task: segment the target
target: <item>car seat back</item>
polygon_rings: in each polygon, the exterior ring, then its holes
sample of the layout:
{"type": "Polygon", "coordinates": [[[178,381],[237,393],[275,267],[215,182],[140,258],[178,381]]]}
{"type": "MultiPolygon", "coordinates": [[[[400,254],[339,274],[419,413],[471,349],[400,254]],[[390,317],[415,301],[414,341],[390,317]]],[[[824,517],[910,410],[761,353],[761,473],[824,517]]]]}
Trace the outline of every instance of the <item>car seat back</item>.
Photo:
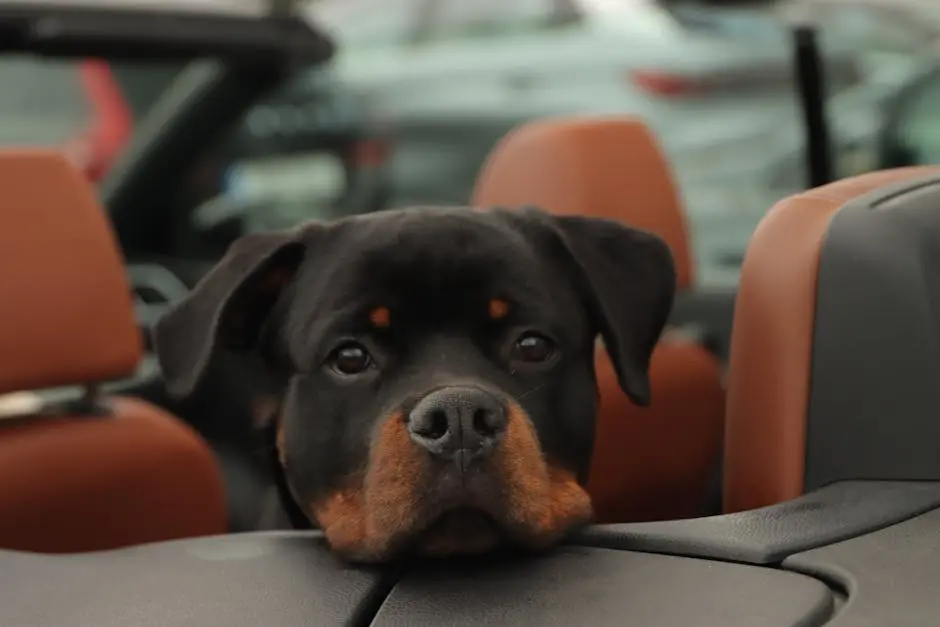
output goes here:
{"type": "Polygon", "coordinates": [[[535,205],[552,212],[581,214],[618,220],[659,235],[669,246],[675,260],[678,289],[688,289],[694,284],[695,276],[689,232],[679,194],[669,167],[652,134],[642,122],[628,117],[568,117],[533,122],[515,129],[498,144],[483,165],[474,190],[474,205],[535,205]]]}
{"type": "MultiPolygon", "coordinates": [[[[606,523],[686,517],[701,514],[708,498],[709,480],[719,466],[724,400],[719,361],[696,341],[679,333],[667,332],[655,351],[651,363],[652,404],[646,408],[636,407],[621,390],[607,353],[599,348],[596,363],[600,399],[595,448],[588,485],[598,520],[606,523]]],[[[654,232],[665,240],[675,257],[679,290],[693,289],[694,271],[686,221],[671,173],[651,133],[641,122],[627,117],[593,118],[570,117],[526,124],[505,137],[490,155],[478,179],[473,200],[475,206],[507,206],[536,205],[553,213],[586,215],[614,219],[654,232]]]]}
{"type": "Polygon", "coordinates": [[[190,429],[166,413],[139,400],[110,398],[101,393],[101,385],[134,374],[143,348],[134,314],[131,291],[115,238],[90,186],[62,155],[49,151],[0,151],[0,295],[0,430],[0,547],[44,551],[81,551],[226,531],[226,517],[221,478],[209,448],[190,429]],[[61,402],[47,401],[50,387],[75,386],[84,393],[74,395],[59,389],[61,402]]]}
{"type": "Polygon", "coordinates": [[[772,208],[756,230],[744,260],[734,322],[729,380],[724,491],[725,509],[731,513],[785,501],[833,482],[849,479],[940,480],[940,420],[940,252],[940,167],[917,167],[876,172],[832,183],[785,199],[772,208]]]}

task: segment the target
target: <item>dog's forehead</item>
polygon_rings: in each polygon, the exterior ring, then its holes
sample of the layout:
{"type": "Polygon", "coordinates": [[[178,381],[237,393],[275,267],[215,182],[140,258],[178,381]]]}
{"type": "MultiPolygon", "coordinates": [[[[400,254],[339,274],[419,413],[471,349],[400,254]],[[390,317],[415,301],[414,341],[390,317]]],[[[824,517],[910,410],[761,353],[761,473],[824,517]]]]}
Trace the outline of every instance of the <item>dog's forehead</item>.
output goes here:
{"type": "Polygon", "coordinates": [[[415,208],[408,210],[382,212],[369,215],[370,226],[359,231],[358,244],[365,249],[385,256],[396,251],[396,257],[404,261],[429,257],[453,258],[458,255],[467,256],[522,255],[528,247],[527,242],[502,215],[494,212],[460,208],[445,207],[441,208],[415,208]]]}
{"type": "Polygon", "coordinates": [[[523,289],[537,281],[542,272],[539,256],[530,241],[497,215],[489,212],[447,208],[373,214],[372,219],[360,221],[350,229],[347,262],[336,277],[353,292],[373,291],[381,285],[387,291],[403,292],[440,293],[456,290],[462,291],[523,289]]]}
{"type": "Polygon", "coordinates": [[[395,335],[416,330],[424,334],[440,331],[469,330],[494,321],[502,321],[502,325],[537,322],[549,328],[574,333],[580,329],[580,302],[577,288],[536,236],[519,228],[526,222],[488,211],[448,208],[383,212],[341,222],[323,242],[327,256],[310,255],[302,269],[293,292],[289,326],[310,340],[296,340],[316,344],[330,335],[369,332],[380,327],[395,335]]]}

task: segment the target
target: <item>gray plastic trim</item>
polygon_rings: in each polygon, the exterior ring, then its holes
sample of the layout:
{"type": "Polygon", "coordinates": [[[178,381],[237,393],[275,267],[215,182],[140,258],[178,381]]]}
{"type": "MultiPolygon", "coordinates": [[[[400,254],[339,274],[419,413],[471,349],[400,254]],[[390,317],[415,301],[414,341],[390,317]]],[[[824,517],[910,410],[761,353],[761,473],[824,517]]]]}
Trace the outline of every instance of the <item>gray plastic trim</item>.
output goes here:
{"type": "Polygon", "coordinates": [[[740,513],[686,520],[594,526],[586,529],[573,539],[575,543],[588,546],[710,558],[754,564],[769,564],[779,562],[789,555],[881,529],[940,506],[940,482],[847,481],[834,484],[785,503],[740,513]]]}
{"type": "Polygon", "coordinates": [[[374,571],[347,567],[327,550],[319,533],[285,533],[240,534],[151,544],[119,550],[71,555],[49,555],[0,550],[0,623],[5,627],[256,627],[299,627],[367,624],[390,587],[390,582],[374,571]]]}
{"type": "Polygon", "coordinates": [[[940,510],[935,510],[905,522],[874,533],[792,556],[783,562],[783,567],[792,571],[803,573],[837,584],[848,592],[848,600],[829,625],[833,627],[931,627],[940,624],[940,510]]]}
{"type": "Polygon", "coordinates": [[[940,422],[935,418],[940,401],[940,216],[940,180],[934,175],[882,187],[846,203],[831,220],[820,253],[812,353],[811,385],[808,399],[804,488],[807,492],[841,480],[940,481],[940,460],[936,444],[940,439],[940,422]]]}
{"type": "Polygon", "coordinates": [[[526,558],[444,566],[422,565],[403,575],[373,620],[372,627],[474,627],[487,626],[526,627],[815,627],[827,623],[835,606],[832,593],[821,581],[772,569],[678,557],[567,546],[540,559],[526,558]]]}

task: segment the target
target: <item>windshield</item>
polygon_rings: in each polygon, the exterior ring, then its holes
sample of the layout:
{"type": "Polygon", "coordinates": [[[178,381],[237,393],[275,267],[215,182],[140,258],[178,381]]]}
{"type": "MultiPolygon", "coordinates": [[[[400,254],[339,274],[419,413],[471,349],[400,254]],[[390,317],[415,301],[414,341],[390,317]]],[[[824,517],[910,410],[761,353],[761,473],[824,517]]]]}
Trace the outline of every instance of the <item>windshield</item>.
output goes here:
{"type": "MultiPolygon", "coordinates": [[[[239,215],[249,231],[287,226],[309,217],[328,217],[405,205],[467,204],[482,161],[500,138],[517,125],[539,118],[563,114],[629,113],[642,119],[657,137],[682,195],[702,285],[734,285],[750,233],[769,207],[783,197],[807,187],[805,145],[787,22],[809,19],[820,27],[828,89],[827,102],[836,172],[842,177],[894,164],[884,163],[882,130],[892,101],[911,80],[933,64],[940,27],[940,11],[930,3],[861,0],[813,0],[729,2],[698,0],[321,0],[304,5],[305,15],[328,29],[340,48],[328,69],[298,68],[275,97],[248,110],[221,160],[198,174],[213,179],[193,213],[194,228],[206,228],[239,215]]],[[[63,145],[94,179],[101,177],[148,110],[182,68],[165,64],[114,65],[103,61],[43,61],[10,55],[0,58],[0,79],[19,88],[0,90],[0,144],[63,145]]]]}

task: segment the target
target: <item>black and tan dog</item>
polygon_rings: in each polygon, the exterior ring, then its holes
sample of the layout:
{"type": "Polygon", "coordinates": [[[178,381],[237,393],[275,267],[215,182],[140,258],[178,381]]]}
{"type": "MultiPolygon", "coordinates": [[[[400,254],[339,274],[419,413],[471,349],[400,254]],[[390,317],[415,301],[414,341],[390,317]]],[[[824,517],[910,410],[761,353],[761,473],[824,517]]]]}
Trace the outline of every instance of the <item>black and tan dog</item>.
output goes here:
{"type": "Polygon", "coordinates": [[[158,323],[154,339],[170,392],[183,396],[194,389],[213,353],[223,347],[259,352],[284,383],[277,428],[279,457],[293,498],[320,528],[335,551],[354,561],[384,561],[409,552],[437,556],[487,551],[501,544],[526,548],[548,547],[591,518],[591,502],[583,487],[593,446],[597,393],[594,370],[595,341],[601,334],[625,392],[639,405],[649,402],[648,361],[671,308],[675,286],[674,263],[666,245],[656,237],[607,220],[551,215],[537,209],[420,208],[384,212],[327,223],[308,223],[294,230],[251,235],[240,239],[188,297],[158,323]]]}

